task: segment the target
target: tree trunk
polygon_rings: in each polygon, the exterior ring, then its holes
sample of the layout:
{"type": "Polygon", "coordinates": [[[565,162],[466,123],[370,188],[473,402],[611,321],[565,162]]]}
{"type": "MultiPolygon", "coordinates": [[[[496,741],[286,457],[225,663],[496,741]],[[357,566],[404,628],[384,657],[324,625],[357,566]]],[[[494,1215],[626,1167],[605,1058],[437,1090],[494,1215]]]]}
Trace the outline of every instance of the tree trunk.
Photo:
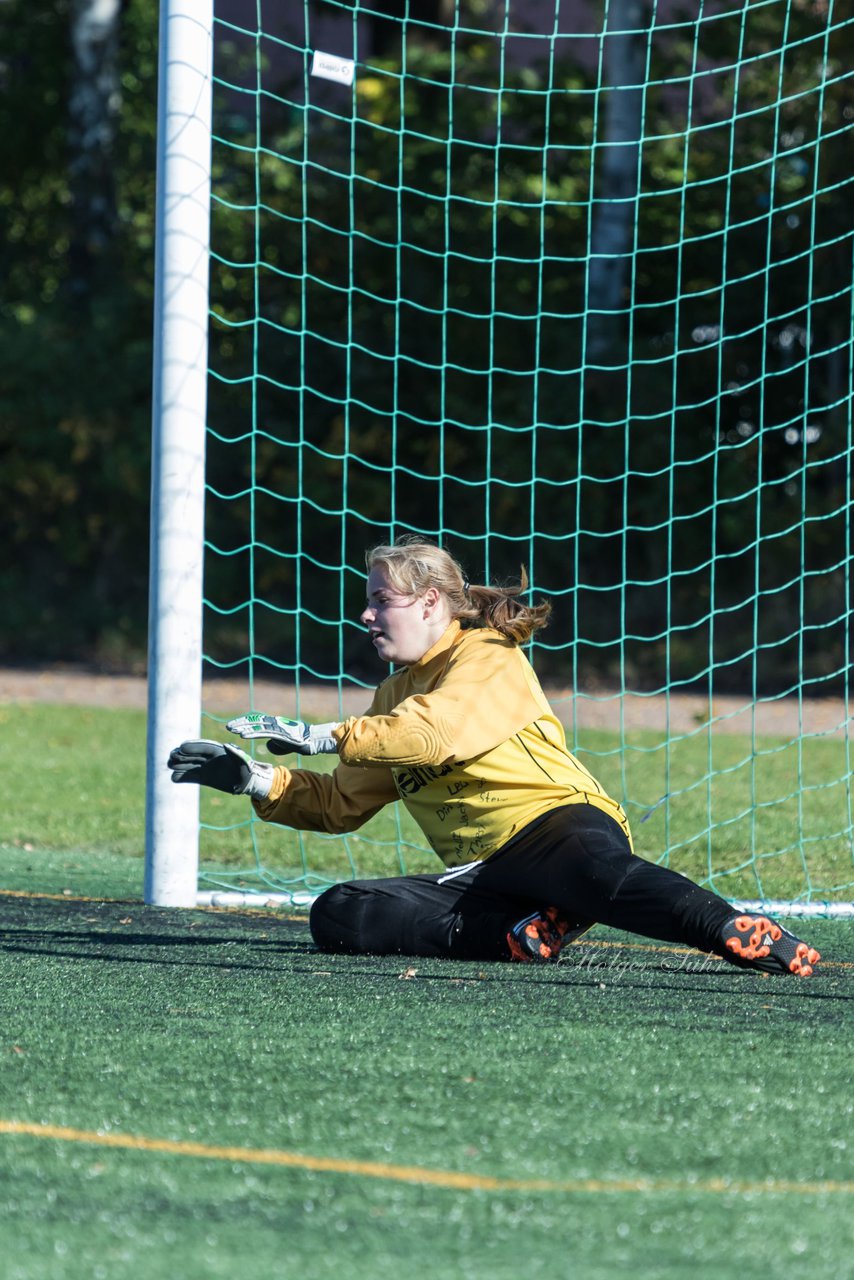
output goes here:
{"type": "Polygon", "coordinates": [[[116,222],[116,202],[113,176],[114,144],[120,101],[118,54],[121,0],[72,0],[70,22],[72,69],[69,99],[69,171],[72,206],[72,227],[69,251],[69,286],[72,297],[85,304],[91,293],[98,268],[106,259],[114,238],[116,222]]]}
{"type": "Polygon", "coordinates": [[[640,143],[642,124],[646,37],[651,18],[649,0],[610,0],[605,38],[604,63],[604,141],[594,173],[591,245],[587,276],[587,362],[617,365],[625,362],[625,295],[632,231],[638,213],[640,143]]]}

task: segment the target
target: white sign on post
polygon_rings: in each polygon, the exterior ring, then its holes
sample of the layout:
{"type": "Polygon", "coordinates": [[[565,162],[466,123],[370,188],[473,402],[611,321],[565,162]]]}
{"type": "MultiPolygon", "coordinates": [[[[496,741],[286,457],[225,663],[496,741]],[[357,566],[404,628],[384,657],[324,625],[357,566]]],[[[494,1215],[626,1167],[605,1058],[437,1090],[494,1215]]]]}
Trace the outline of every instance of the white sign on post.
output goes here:
{"type": "Polygon", "coordinates": [[[311,74],[315,76],[350,86],[353,82],[355,65],[353,60],[326,53],[316,50],[313,55],[311,74]]]}

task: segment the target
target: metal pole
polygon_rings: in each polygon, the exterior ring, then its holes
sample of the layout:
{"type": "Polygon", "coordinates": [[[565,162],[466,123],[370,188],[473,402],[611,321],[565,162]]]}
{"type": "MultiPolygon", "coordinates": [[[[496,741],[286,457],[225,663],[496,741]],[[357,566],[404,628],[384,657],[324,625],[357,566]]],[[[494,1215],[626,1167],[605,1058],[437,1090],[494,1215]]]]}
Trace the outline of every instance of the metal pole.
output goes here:
{"type": "Polygon", "coordinates": [[[197,903],[199,788],[173,785],[165,764],[171,747],[199,733],[201,706],[202,598],[206,394],[208,355],[211,116],[213,0],[162,0],[160,15],[155,269],[150,604],[149,618],[145,900],[156,905],[187,907],[197,903]]]}

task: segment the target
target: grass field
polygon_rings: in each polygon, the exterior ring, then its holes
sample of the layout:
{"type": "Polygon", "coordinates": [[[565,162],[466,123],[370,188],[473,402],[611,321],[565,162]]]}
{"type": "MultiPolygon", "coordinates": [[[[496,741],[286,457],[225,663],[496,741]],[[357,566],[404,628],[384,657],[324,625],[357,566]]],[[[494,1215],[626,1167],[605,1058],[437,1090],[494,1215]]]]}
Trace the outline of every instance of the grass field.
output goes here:
{"type": "Polygon", "coordinates": [[[805,981],[761,977],[706,957],[599,929],[575,945],[558,966],[536,967],[323,956],[313,949],[304,918],[283,912],[166,911],[141,904],[142,718],[126,711],[0,707],[4,873],[0,881],[0,1154],[0,1243],[4,1280],[234,1276],[495,1278],[565,1275],[676,1280],[790,1271],[824,1280],[854,1276],[851,1060],[854,924],[819,920],[799,926],[826,956],[820,975],[805,981]]]}

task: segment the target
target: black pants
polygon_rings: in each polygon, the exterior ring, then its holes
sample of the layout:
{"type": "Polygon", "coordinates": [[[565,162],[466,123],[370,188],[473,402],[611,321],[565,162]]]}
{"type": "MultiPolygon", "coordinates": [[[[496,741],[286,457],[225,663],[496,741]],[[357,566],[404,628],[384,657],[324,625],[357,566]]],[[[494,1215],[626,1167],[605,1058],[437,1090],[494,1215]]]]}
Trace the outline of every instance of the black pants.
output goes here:
{"type": "Polygon", "coordinates": [[[601,923],[648,937],[720,953],[720,927],[735,914],[729,903],[675,872],[636,857],[618,823],[590,804],[570,804],[553,810],[524,829],[486,861],[442,873],[342,883],[324,892],[313,905],[309,922],[314,940],[321,949],[356,954],[389,954],[491,960],[510,958],[505,935],[522,917],[552,905],[576,925],[601,923]]]}

